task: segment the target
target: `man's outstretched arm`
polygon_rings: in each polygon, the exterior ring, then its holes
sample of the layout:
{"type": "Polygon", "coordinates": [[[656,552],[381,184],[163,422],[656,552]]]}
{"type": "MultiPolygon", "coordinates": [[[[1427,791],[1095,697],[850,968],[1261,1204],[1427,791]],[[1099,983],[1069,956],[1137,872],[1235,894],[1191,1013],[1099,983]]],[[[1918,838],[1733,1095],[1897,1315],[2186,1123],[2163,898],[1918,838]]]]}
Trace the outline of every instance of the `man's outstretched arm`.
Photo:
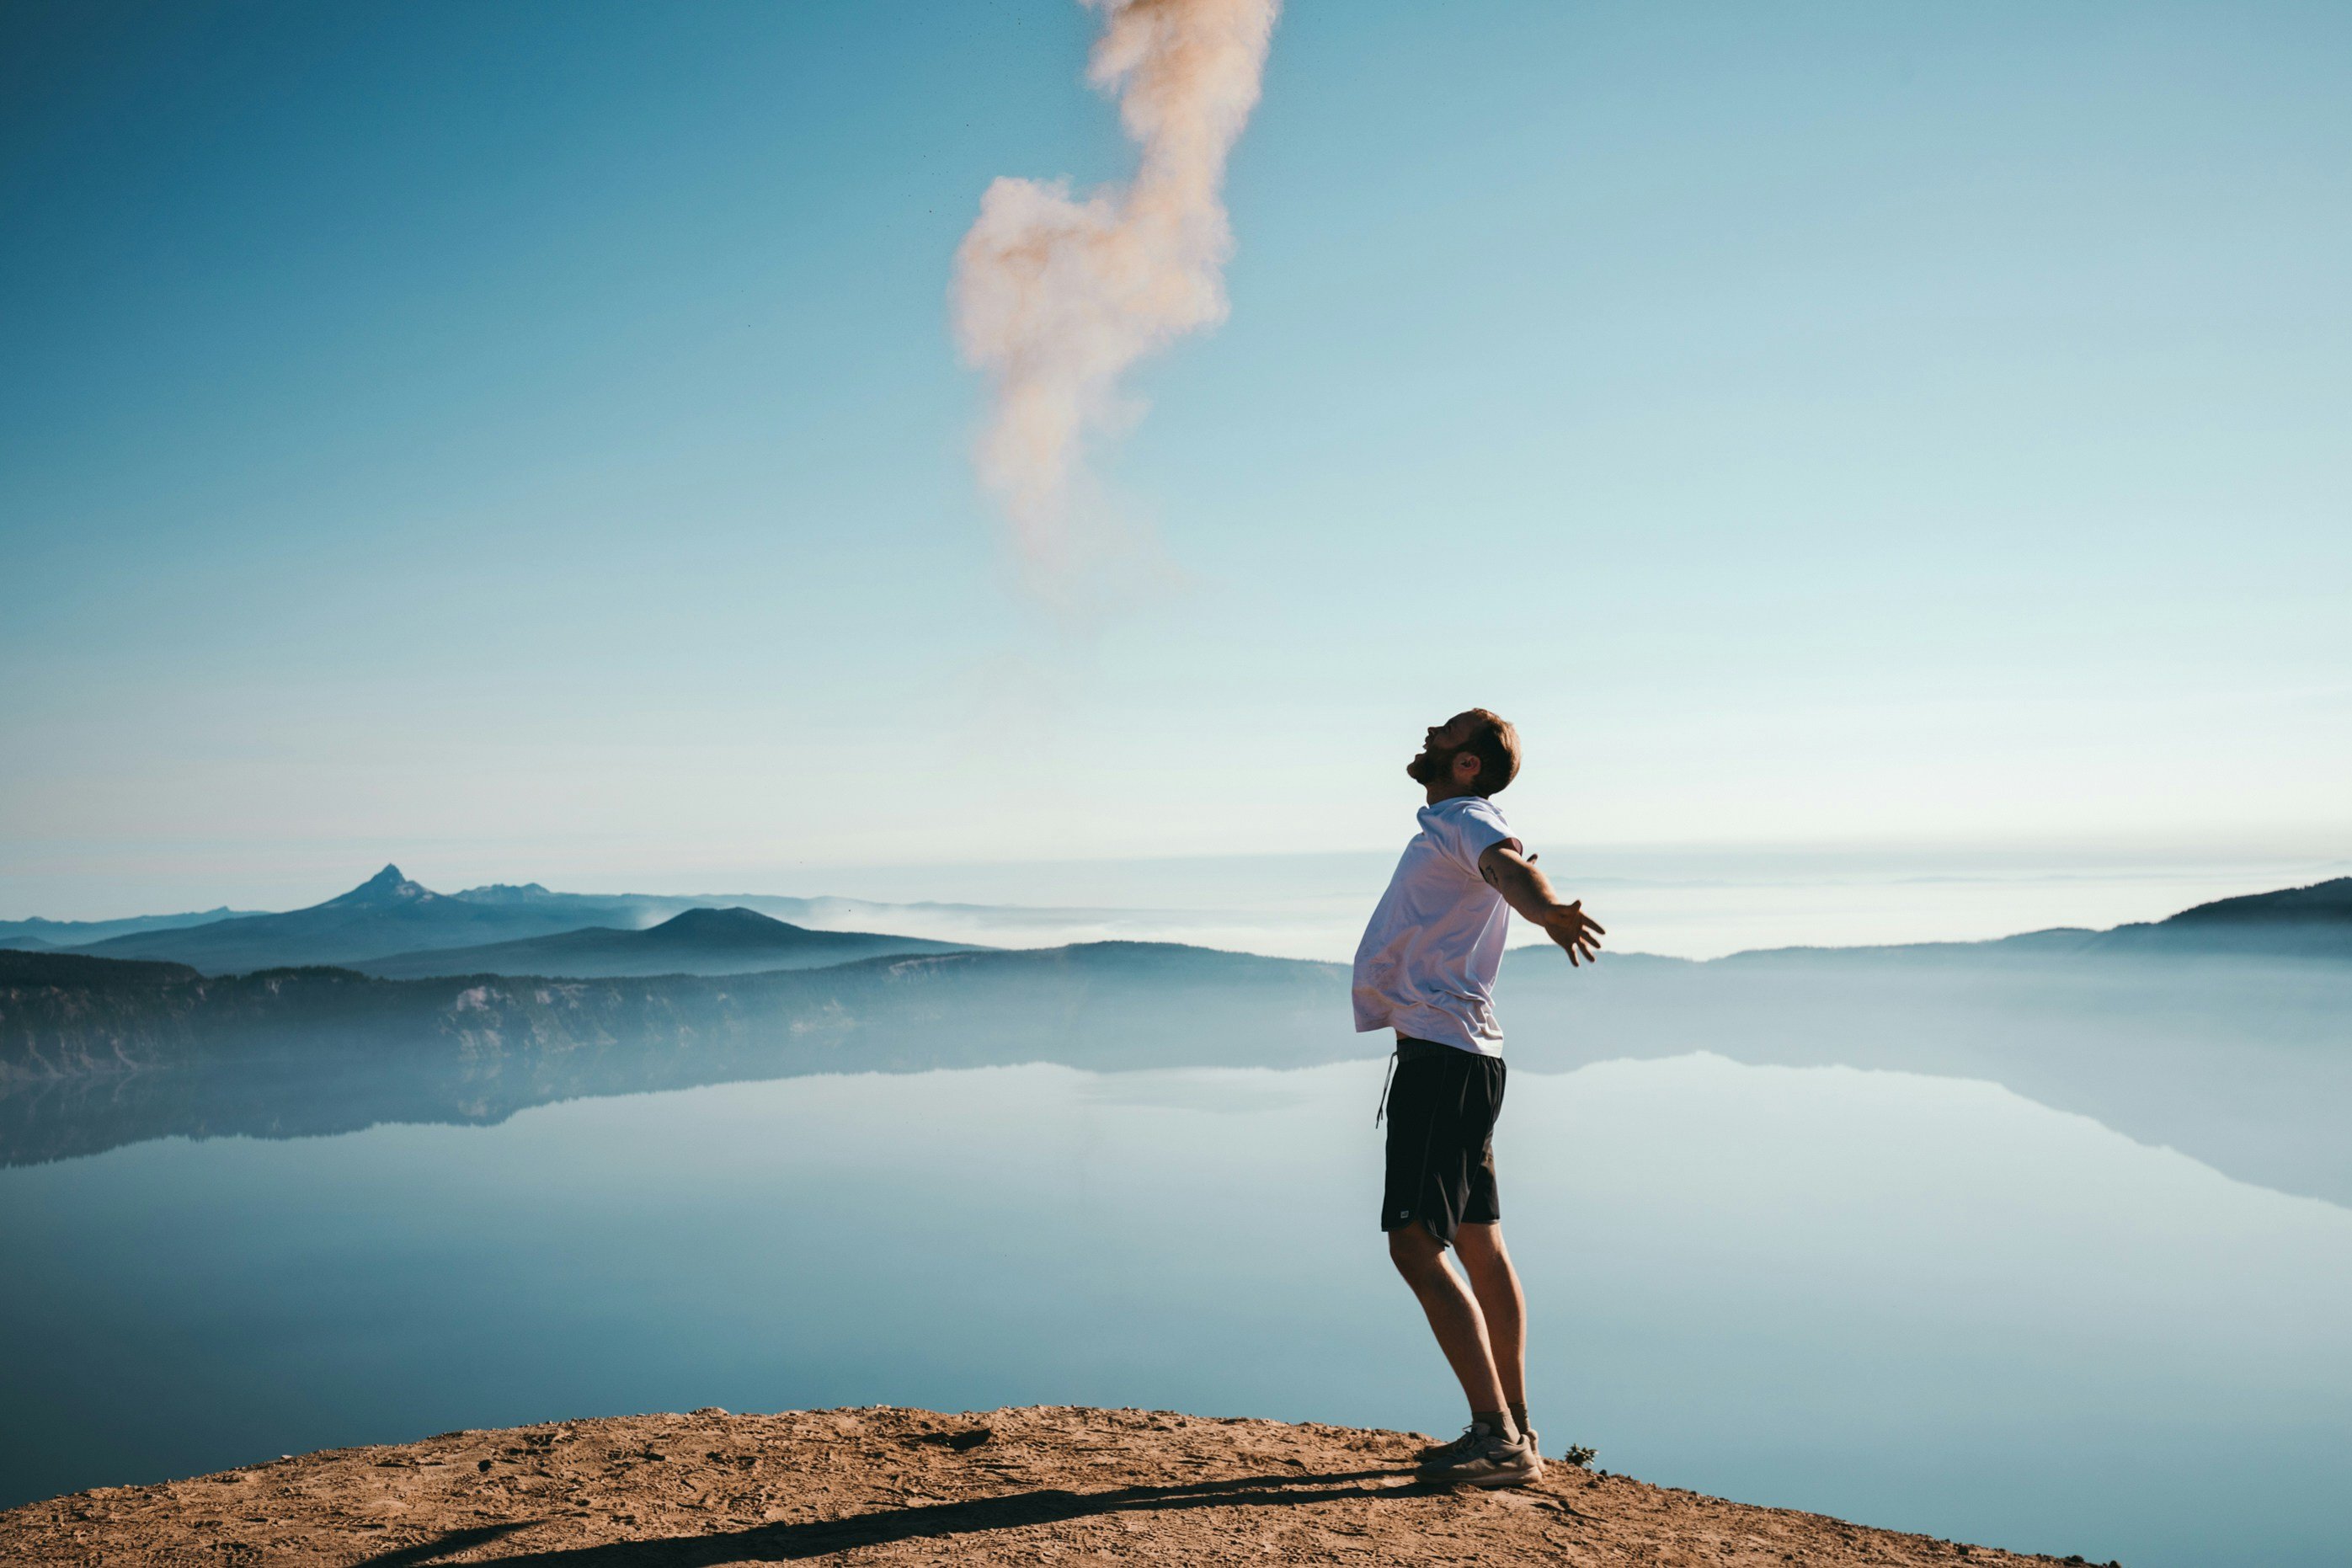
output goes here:
{"type": "Polygon", "coordinates": [[[1595,960],[1604,929],[1581,912],[1580,900],[1560,902],[1545,875],[1532,863],[1535,857],[1525,854],[1514,839],[1486,848],[1478,862],[1482,876],[1495,887],[1513,910],[1538,926],[1567,952],[1573,964],[1595,960]]]}

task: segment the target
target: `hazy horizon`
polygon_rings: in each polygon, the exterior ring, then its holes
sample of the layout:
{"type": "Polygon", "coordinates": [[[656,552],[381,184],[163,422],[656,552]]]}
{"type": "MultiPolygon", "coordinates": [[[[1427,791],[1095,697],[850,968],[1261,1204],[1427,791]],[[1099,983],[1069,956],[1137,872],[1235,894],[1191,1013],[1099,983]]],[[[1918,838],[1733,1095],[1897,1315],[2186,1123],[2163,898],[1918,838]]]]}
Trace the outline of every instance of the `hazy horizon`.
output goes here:
{"type": "MultiPolygon", "coordinates": [[[[2065,852],[2053,847],[1617,847],[1552,849],[1542,862],[1611,927],[1608,950],[1702,959],[1751,948],[1982,940],[2057,926],[2103,927],[2158,919],[2210,900],[2309,883],[2352,872],[2352,855],[2317,856],[2246,846],[2196,857],[2130,846],[2065,852]]],[[[957,904],[969,910],[876,912],[879,927],[900,934],[1026,947],[1098,940],[1172,941],[1290,957],[1347,960],[1397,852],[1380,849],[1337,853],[933,865],[882,865],[579,874],[459,854],[391,854],[406,877],[444,894],[488,884],[537,882],[561,893],[826,898],[881,905],[957,904]]],[[[347,891],[386,862],[340,858],[303,878],[140,877],[101,892],[80,875],[57,881],[58,902],[39,908],[0,907],[0,919],[102,920],[228,908],[244,911],[302,909],[347,891]]],[[[824,923],[866,929],[854,909],[824,923]]],[[[1541,941],[1534,927],[1517,924],[1513,943],[1541,941]]],[[[8,889],[22,899],[31,879],[18,878],[8,889]]]]}

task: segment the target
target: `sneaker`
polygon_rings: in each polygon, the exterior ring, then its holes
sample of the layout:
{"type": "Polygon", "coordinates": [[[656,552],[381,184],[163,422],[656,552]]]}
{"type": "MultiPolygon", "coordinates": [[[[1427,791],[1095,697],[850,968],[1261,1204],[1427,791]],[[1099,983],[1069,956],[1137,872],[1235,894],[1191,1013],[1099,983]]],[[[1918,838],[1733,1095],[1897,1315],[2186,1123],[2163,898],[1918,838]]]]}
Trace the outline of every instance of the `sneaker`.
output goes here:
{"type": "MultiPolygon", "coordinates": [[[[1420,1450],[1415,1457],[1415,1466],[1449,1465],[1467,1455],[1475,1445],[1483,1440],[1484,1424],[1473,1421],[1457,1438],[1443,1444],[1432,1444],[1420,1450]]],[[[1523,1427],[1522,1434],[1530,1450],[1539,1454],[1538,1434],[1532,1427],[1523,1427]]]]}
{"type": "Polygon", "coordinates": [[[1433,1450],[1417,1468],[1421,1479],[1444,1484],[1465,1484],[1485,1489],[1525,1485],[1541,1477],[1543,1466],[1532,1444],[1525,1437],[1507,1442],[1483,1423],[1474,1422],[1455,1442],[1433,1450]]]}
{"type": "Polygon", "coordinates": [[[1419,1451],[1415,1458],[1416,1468],[1446,1468],[1466,1457],[1484,1441],[1487,1429],[1483,1423],[1474,1422],[1465,1427],[1461,1435],[1450,1442],[1431,1445],[1419,1451]]]}

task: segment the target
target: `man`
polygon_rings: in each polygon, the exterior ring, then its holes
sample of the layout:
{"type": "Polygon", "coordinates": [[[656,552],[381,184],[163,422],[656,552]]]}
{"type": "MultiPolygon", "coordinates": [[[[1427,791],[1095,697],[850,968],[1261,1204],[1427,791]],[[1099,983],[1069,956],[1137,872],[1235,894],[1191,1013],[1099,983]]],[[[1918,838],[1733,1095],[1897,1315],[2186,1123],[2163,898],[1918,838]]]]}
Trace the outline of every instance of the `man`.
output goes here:
{"type": "Polygon", "coordinates": [[[1459,1439],[1424,1453],[1421,1471],[1427,1479],[1490,1487],[1523,1485],[1542,1474],[1524,1384],[1524,1296],[1503,1242],[1490,1134],[1503,1098],[1505,1070],[1491,996],[1514,910],[1541,928],[1577,964],[1596,959],[1601,928],[1581,913],[1580,901],[1562,903],[1491,799],[1517,775],[1520,752],[1515,729],[1492,712],[1474,708],[1431,730],[1407,773],[1425,789],[1419,832],[1407,847],[1355,954],[1353,996],[1357,1030],[1394,1029],[1398,1042],[1383,1101],[1388,1125],[1382,1224],[1393,1262],[1413,1291],[1470,1405],[1471,1421],[1459,1439]],[[1468,1286],[1444,1261],[1449,1244],[1456,1249],[1468,1286]]]}

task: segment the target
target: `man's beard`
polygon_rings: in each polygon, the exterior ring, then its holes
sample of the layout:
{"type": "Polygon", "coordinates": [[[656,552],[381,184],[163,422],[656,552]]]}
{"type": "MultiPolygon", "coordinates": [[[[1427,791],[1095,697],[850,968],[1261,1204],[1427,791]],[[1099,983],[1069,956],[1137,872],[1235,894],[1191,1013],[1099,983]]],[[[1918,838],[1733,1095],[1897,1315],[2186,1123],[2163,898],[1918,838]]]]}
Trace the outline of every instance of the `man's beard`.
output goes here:
{"type": "Polygon", "coordinates": [[[1433,745],[1426,748],[1407,765],[1408,775],[1415,782],[1426,786],[1450,775],[1452,760],[1461,749],[1441,750],[1433,745]]]}

